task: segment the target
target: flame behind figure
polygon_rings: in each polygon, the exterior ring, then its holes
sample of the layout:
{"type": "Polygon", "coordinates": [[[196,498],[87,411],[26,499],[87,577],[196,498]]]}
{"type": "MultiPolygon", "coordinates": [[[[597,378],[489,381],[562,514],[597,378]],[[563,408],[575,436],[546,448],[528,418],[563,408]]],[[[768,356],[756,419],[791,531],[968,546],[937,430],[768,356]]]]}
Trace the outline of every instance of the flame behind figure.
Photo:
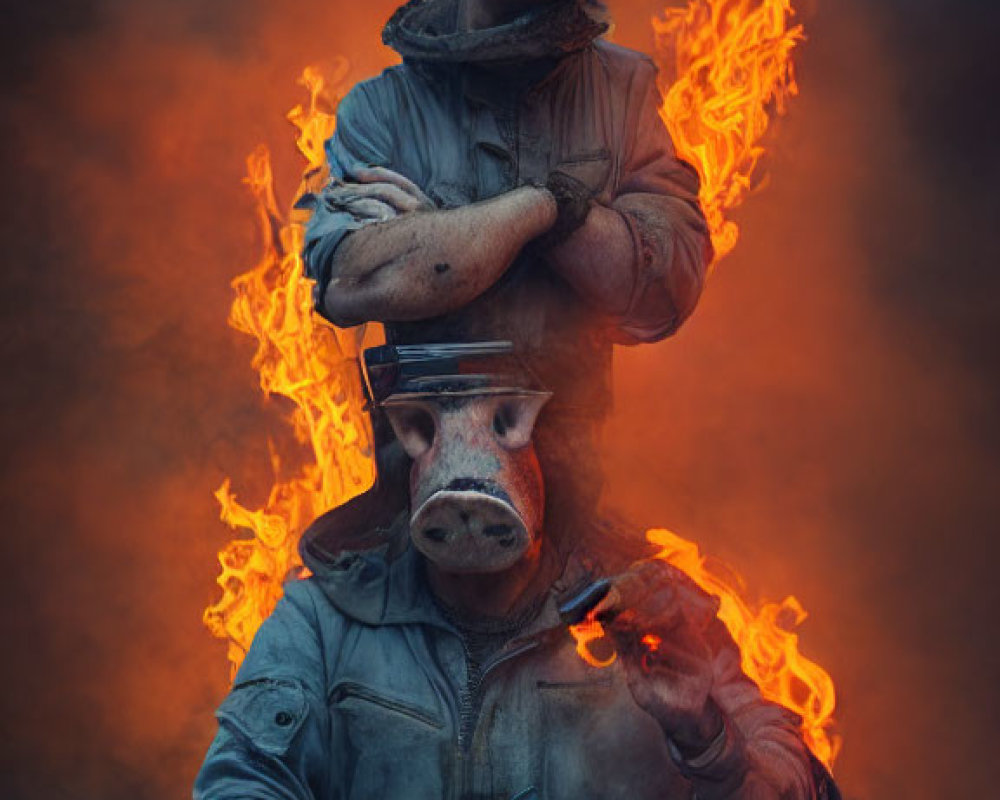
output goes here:
{"type": "MultiPolygon", "coordinates": [[[[335,330],[312,313],[311,284],[304,276],[300,256],[305,218],[300,211],[283,216],[276,205],[268,150],[261,145],[249,158],[247,182],[255,198],[265,249],[257,266],[232,281],[237,294],[228,322],[258,340],[253,362],[265,395],[282,395],[295,405],[289,421],[296,437],[313,455],[290,480],[277,478],[263,509],[251,510],[238,503],[227,479],[216,493],[224,522],[242,533],[220,551],[222,598],[205,610],[204,621],[214,635],[229,642],[228,658],[235,674],[258,628],[281,596],[284,580],[306,574],[297,553],[298,538],[311,519],[367,489],[374,479],[370,433],[357,368],[357,356],[364,330],[335,330]]],[[[731,251],[739,237],[735,224],[724,217],[748,195],[772,111],[782,112],[786,99],[796,91],[789,54],[802,35],[801,27],[789,28],[789,0],[692,0],[686,9],[665,9],[663,18],[653,20],[660,68],[668,82],[662,113],[680,155],[695,165],[703,180],[701,197],[718,257],[731,251]]],[[[830,735],[835,690],[827,672],[798,654],[797,637],[780,624],[790,618],[796,626],[806,615],[794,597],[753,611],[741,597],[739,582],[707,567],[695,544],[659,529],[647,535],[663,551],[658,555],[691,575],[703,588],[721,598],[720,615],[741,648],[744,668],[767,696],[802,715],[805,739],[819,759],[830,766],[840,743],[830,735]]],[[[297,147],[307,163],[298,192],[317,189],[326,178],[323,143],[335,130],[334,106],[343,94],[346,62],[328,82],[310,67],[300,78],[310,95],[308,107],[296,106],[287,116],[297,130],[297,147]]],[[[573,627],[581,655],[598,667],[614,661],[596,662],[586,643],[603,635],[598,622],[573,627]]],[[[271,455],[276,477],[282,468],[276,455],[271,455]]]]}
{"type": "Polygon", "coordinates": [[[684,8],[665,8],[662,18],[652,19],[656,43],[655,58],[664,82],[661,115],[673,139],[678,155],[696,166],[702,181],[700,200],[709,225],[717,259],[731,252],[738,240],[738,227],[724,216],[738,206],[750,191],[759,161],[766,151],[760,144],[771,120],[770,110],[783,115],[789,97],[797,94],[791,51],[803,38],[802,26],[790,27],[791,0],[693,0],[684,8]]]}
{"type": "MultiPolygon", "coordinates": [[[[297,548],[300,533],[316,516],[367,489],[374,479],[370,432],[357,370],[357,353],[364,330],[336,330],[312,313],[312,283],[305,277],[299,253],[302,247],[304,215],[296,211],[285,221],[277,208],[268,151],[262,145],[249,157],[247,182],[255,198],[265,249],[257,266],[232,281],[237,295],[230,312],[229,324],[258,340],[253,362],[264,394],[284,396],[295,404],[290,420],[296,439],[311,450],[312,460],[302,465],[293,478],[278,480],[281,464],[271,448],[276,481],[264,508],[253,512],[238,503],[227,479],[216,492],[224,522],[247,534],[228,543],[218,556],[223,569],[217,580],[224,596],[205,611],[204,621],[215,636],[229,641],[229,659],[235,673],[261,624],[281,597],[284,579],[303,571],[297,548]]],[[[309,108],[298,106],[287,115],[298,131],[297,146],[307,163],[300,192],[325,179],[323,142],[334,132],[333,108],[341,95],[336,89],[348,69],[343,62],[330,89],[316,70],[306,69],[300,81],[310,92],[309,108]]]]}

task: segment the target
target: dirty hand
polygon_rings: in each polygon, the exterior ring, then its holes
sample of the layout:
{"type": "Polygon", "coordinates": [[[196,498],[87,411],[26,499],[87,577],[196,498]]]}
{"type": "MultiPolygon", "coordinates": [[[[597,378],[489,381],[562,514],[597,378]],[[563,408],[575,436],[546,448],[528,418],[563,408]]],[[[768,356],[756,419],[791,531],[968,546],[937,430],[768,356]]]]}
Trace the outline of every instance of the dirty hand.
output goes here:
{"type": "Polygon", "coordinates": [[[377,222],[383,222],[399,217],[399,212],[391,205],[373,197],[364,196],[346,190],[352,185],[340,183],[326,188],[323,193],[323,201],[330,211],[346,211],[356,218],[366,220],[373,220],[377,222]]]}
{"type": "Polygon", "coordinates": [[[331,182],[324,192],[324,199],[331,205],[357,211],[362,214],[378,218],[390,214],[388,218],[417,211],[433,210],[435,206],[419,187],[403,175],[383,167],[359,167],[348,176],[348,180],[331,182]]]}
{"type": "Polygon", "coordinates": [[[724,718],[710,695],[713,684],[712,653],[702,631],[716,613],[715,602],[688,584],[688,579],[675,568],[661,561],[643,561],[612,580],[612,588],[593,612],[612,638],[625,669],[629,687],[637,704],[656,720],[684,757],[693,757],[708,749],[724,729],[724,718]]]}
{"type": "Polygon", "coordinates": [[[591,209],[593,193],[587,185],[568,174],[556,170],[551,173],[544,184],[532,184],[546,190],[552,197],[556,206],[556,217],[551,227],[535,241],[535,247],[543,252],[563,244],[585,223],[591,209]]]}

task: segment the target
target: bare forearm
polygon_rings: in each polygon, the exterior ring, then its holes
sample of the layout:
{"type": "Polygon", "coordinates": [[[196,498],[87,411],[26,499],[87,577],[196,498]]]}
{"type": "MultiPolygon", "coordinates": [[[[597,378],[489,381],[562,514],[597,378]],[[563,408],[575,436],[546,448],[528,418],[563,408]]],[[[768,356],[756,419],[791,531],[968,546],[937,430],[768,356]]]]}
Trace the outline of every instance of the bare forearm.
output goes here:
{"type": "Polygon", "coordinates": [[[566,241],[549,251],[548,260],[552,267],[588,302],[608,314],[623,314],[628,307],[635,283],[635,255],[632,237],[627,224],[620,213],[612,209],[595,204],[591,209],[583,226],[576,230],[566,241]]]}
{"type": "Polygon", "coordinates": [[[546,191],[526,186],[490,200],[457,209],[408,214],[388,222],[371,225],[345,238],[334,256],[332,278],[324,298],[325,309],[333,319],[343,326],[368,321],[403,321],[429,318],[460,308],[483,293],[505,272],[525,243],[549,229],[556,216],[555,202],[546,191]]]}

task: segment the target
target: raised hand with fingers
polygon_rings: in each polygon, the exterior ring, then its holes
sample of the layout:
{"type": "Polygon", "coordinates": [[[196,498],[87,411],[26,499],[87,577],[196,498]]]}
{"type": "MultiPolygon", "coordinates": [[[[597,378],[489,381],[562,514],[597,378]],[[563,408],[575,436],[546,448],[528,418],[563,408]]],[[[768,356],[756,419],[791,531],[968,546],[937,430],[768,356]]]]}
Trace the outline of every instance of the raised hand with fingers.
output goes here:
{"type": "Polygon", "coordinates": [[[679,570],[662,561],[643,561],[613,579],[610,591],[593,612],[614,642],[625,670],[630,690],[637,704],[654,718],[683,759],[707,755],[726,733],[725,718],[711,695],[715,679],[713,651],[705,632],[717,613],[717,601],[702,592],[679,570]]]}

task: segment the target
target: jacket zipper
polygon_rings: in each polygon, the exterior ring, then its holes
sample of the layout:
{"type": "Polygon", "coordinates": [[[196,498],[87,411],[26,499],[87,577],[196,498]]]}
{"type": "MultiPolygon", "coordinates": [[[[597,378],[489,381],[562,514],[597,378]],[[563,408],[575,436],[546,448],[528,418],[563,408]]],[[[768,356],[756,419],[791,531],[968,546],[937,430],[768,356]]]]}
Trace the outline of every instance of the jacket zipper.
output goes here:
{"type": "Polygon", "coordinates": [[[460,702],[458,744],[464,754],[469,752],[481,709],[486,680],[490,673],[502,664],[537,647],[539,643],[535,641],[526,643],[505,654],[488,661],[479,672],[478,676],[473,675],[471,654],[463,639],[462,644],[465,656],[468,679],[466,689],[461,695],[460,702]]]}

